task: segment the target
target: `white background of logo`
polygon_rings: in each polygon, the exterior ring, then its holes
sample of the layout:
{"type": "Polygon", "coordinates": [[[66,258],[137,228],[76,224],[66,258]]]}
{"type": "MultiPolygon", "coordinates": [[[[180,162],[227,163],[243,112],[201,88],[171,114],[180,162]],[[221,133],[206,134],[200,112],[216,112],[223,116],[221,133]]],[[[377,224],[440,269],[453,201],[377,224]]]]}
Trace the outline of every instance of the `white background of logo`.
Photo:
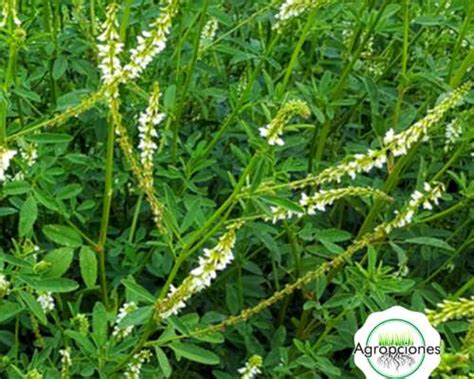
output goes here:
{"type": "MultiPolygon", "coordinates": [[[[439,347],[440,343],[440,335],[430,324],[426,316],[421,313],[411,311],[399,306],[395,306],[384,311],[371,314],[362,327],[355,335],[354,339],[355,347],[359,345],[364,349],[368,346],[379,346],[379,335],[390,335],[411,336],[414,346],[425,346],[439,347]]],[[[393,359],[388,359],[380,353],[375,354],[369,359],[361,351],[354,351],[354,362],[364,373],[367,379],[403,378],[410,379],[427,379],[431,373],[440,363],[440,354],[407,354],[403,356],[397,356],[393,359]]]]}

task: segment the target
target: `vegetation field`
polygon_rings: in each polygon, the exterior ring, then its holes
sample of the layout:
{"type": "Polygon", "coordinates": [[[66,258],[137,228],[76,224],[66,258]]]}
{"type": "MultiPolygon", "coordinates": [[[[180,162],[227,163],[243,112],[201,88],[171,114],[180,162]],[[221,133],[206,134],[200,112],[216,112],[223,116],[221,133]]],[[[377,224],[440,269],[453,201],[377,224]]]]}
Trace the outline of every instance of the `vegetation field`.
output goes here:
{"type": "Polygon", "coordinates": [[[432,378],[474,379],[474,99],[472,67],[474,62],[474,2],[470,0],[117,0],[1,0],[0,19],[0,378],[16,379],[97,378],[364,378],[353,362],[354,335],[370,314],[397,305],[425,314],[442,337],[442,359],[432,378]]]}

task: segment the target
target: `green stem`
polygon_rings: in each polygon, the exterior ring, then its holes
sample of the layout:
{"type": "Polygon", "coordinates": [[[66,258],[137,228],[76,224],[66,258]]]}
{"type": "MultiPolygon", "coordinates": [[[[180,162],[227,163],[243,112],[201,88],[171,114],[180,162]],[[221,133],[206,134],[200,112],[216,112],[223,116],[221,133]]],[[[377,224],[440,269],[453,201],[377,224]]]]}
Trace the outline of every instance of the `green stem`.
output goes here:
{"type": "Polygon", "coordinates": [[[141,192],[138,198],[135,209],[129,234],[129,240],[128,238],[129,243],[133,243],[134,235],[136,230],[138,219],[139,214],[141,209],[142,201],[144,196],[144,192],[141,192]]]}
{"type": "Polygon", "coordinates": [[[298,56],[305,41],[309,33],[310,29],[314,24],[316,17],[317,13],[317,9],[314,9],[309,16],[307,21],[301,33],[298,41],[294,49],[289,63],[285,73],[281,87],[278,90],[277,98],[278,98],[285,93],[288,83],[295,66],[297,62],[298,56]]]}
{"type": "Polygon", "coordinates": [[[279,38],[277,37],[273,38],[265,52],[263,56],[251,74],[246,87],[239,99],[234,109],[224,122],[209,144],[207,145],[202,154],[199,158],[204,159],[209,155],[213,148],[219,141],[229,126],[233,123],[235,119],[239,114],[246,100],[250,93],[257,76],[271,51],[276,44],[279,38]]]}
{"type": "Polygon", "coordinates": [[[90,0],[89,14],[90,18],[90,22],[91,34],[93,37],[97,36],[96,16],[95,7],[95,0],[90,0]]]}
{"type": "Polygon", "coordinates": [[[173,162],[176,162],[178,150],[178,139],[182,113],[187,96],[188,92],[199,53],[199,48],[201,33],[203,29],[206,22],[206,17],[208,5],[208,0],[205,0],[201,14],[198,29],[193,42],[193,53],[191,61],[188,66],[186,72],[186,76],[184,84],[180,90],[180,100],[179,105],[177,108],[176,116],[174,121],[172,145],[172,158],[173,162]]]}
{"type": "Polygon", "coordinates": [[[458,298],[460,297],[473,286],[474,286],[474,276],[457,291],[455,293],[453,297],[454,298],[458,298]]]}
{"type": "Polygon", "coordinates": [[[463,39],[465,38],[465,34],[470,30],[472,30],[471,22],[472,16],[474,12],[474,7],[473,3],[471,3],[467,12],[466,16],[462,25],[457,39],[451,56],[449,67],[448,79],[450,79],[453,71],[455,62],[461,48],[463,39]]]}
{"type": "Polygon", "coordinates": [[[461,83],[462,79],[466,72],[471,68],[474,63],[474,48],[471,48],[469,53],[463,61],[460,66],[457,70],[452,77],[450,81],[450,85],[452,88],[456,87],[461,83]]]}
{"type": "Polygon", "coordinates": [[[105,246],[107,235],[113,191],[113,161],[114,147],[115,127],[115,123],[111,121],[109,125],[107,140],[106,160],[105,177],[105,183],[102,218],[101,222],[98,246],[100,272],[101,288],[103,300],[106,307],[108,307],[108,302],[107,285],[105,263],[105,246]]]}
{"type": "Polygon", "coordinates": [[[6,126],[7,122],[7,116],[9,108],[9,97],[8,93],[11,86],[14,80],[14,70],[16,62],[18,49],[17,47],[17,43],[13,28],[12,28],[10,24],[9,30],[10,34],[9,47],[9,56],[4,81],[2,85],[0,97],[0,146],[6,146],[7,142],[7,130],[6,126]]]}
{"type": "Polygon", "coordinates": [[[393,120],[393,125],[395,128],[398,124],[400,113],[402,103],[405,90],[406,81],[406,77],[408,58],[408,47],[409,25],[410,21],[409,14],[409,6],[410,0],[404,0],[404,20],[403,37],[402,60],[402,67],[400,75],[401,77],[401,82],[399,88],[399,94],[395,108],[393,120]]]}
{"type": "Polygon", "coordinates": [[[240,178],[231,195],[226,200],[214,213],[202,227],[195,233],[193,238],[184,246],[174,265],[160,294],[159,300],[163,299],[166,294],[178,271],[181,266],[186,260],[189,257],[208,240],[223,223],[238,200],[238,196],[242,188],[245,184],[245,180],[257,162],[260,158],[260,154],[256,153],[252,158],[240,178]],[[219,223],[206,234],[203,236],[204,233],[210,229],[213,224],[217,221],[218,217],[226,211],[228,212],[219,223]]]}
{"type": "MultiPolygon", "coordinates": [[[[378,12],[377,16],[371,25],[357,49],[348,65],[344,69],[331,97],[332,102],[339,99],[343,92],[347,80],[353,68],[366,46],[376,26],[381,18],[388,3],[388,1],[386,0],[378,12]]],[[[319,135],[317,129],[315,129],[312,145],[310,151],[310,155],[308,161],[308,165],[311,172],[313,168],[313,160],[316,160],[316,165],[319,165],[324,151],[328,136],[331,130],[332,121],[327,120],[324,124],[319,135]]]]}

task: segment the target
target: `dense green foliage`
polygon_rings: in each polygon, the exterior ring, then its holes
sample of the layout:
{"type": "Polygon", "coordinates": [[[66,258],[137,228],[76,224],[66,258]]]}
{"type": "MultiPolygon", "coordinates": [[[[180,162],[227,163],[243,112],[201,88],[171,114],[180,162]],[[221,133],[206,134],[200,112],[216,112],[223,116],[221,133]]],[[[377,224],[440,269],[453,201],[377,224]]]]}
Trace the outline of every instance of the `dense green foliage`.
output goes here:
{"type": "MultiPolygon", "coordinates": [[[[101,80],[97,45],[108,2],[103,0],[4,0],[3,10],[15,5],[22,26],[16,26],[11,13],[1,33],[0,156],[8,149],[17,150],[6,173],[0,184],[0,273],[8,285],[0,283],[0,377],[11,378],[50,378],[120,378],[144,347],[151,352],[140,373],[142,378],[234,378],[253,354],[263,357],[262,378],[362,378],[352,361],[353,337],[369,313],[398,304],[422,312],[445,300],[473,296],[474,188],[472,91],[430,128],[428,141],[419,140],[402,157],[387,152],[387,163],[366,173],[342,177],[341,182],[296,187],[288,184],[380,147],[388,130],[405,131],[472,76],[474,3],[469,0],[411,0],[309,1],[305,12],[273,28],[280,1],[179,1],[165,50],[156,56],[139,78],[124,80],[119,87],[119,109],[115,109],[101,80]],[[204,248],[212,248],[235,220],[245,223],[237,225],[234,259],[206,288],[190,297],[176,316],[158,318],[157,313],[172,282],[177,288],[198,264],[204,248]],[[157,148],[153,155],[153,196],[146,191],[146,169],[140,162],[139,178],[116,130],[122,122],[139,161],[139,114],[145,110],[156,82],[161,90],[159,106],[166,118],[157,126],[157,148]],[[446,188],[438,205],[418,211],[411,224],[378,238],[364,239],[377,225],[390,220],[425,182],[442,182],[446,188]],[[369,188],[370,192],[340,196],[327,210],[272,222],[272,206],[302,212],[301,194],[351,186],[369,188]],[[227,324],[228,317],[253,307],[338,256],[359,239],[368,244],[268,305],[227,324]],[[304,100],[310,111],[300,108],[282,122],[284,145],[269,145],[258,129],[267,126],[289,100],[304,100]],[[134,327],[124,339],[112,335],[120,308],[131,301],[138,308],[126,316],[119,328],[134,327]],[[227,325],[210,333],[192,334],[220,321],[227,325]],[[48,310],[40,298],[51,291],[55,308],[48,310]],[[215,18],[218,32],[208,38],[201,36],[215,18]],[[446,140],[446,133],[454,124],[459,134],[446,140]]],[[[466,377],[473,370],[474,325],[464,318],[439,324],[446,354],[435,377],[466,377]]],[[[139,36],[162,12],[154,1],[122,0],[116,13],[123,48],[119,58],[126,64],[139,36]]],[[[460,316],[474,314],[473,306],[460,316]]]]}

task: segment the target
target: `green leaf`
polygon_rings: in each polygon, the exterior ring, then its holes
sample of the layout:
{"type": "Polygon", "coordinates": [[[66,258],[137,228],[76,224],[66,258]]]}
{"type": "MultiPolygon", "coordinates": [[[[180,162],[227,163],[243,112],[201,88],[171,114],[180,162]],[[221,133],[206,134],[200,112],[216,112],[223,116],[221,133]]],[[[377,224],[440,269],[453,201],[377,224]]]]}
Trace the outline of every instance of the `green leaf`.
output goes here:
{"type": "Polygon", "coordinates": [[[172,368],[166,355],[161,348],[157,347],[155,347],[155,351],[158,362],[161,369],[163,373],[166,378],[170,377],[172,373],[172,368]]]}
{"type": "Polygon", "coordinates": [[[196,345],[185,343],[174,343],[169,345],[173,350],[178,357],[183,357],[189,360],[208,365],[216,365],[220,363],[220,358],[214,353],[210,351],[196,345]]]}
{"type": "Polygon", "coordinates": [[[70,330],[66,330],[65,333],[67,336],[75,340],[82,348],[85,352],[92,354],[96,352],[96,350],[90,339],[86,336],[85,336],[78,332],[70,330]]]}
{"type": "Polygon", "coordinates": [[[42,133],[40,134],[33,134],[26,137],[27,140],[38,144],[46,144],[63,143],[67,143],[71,141],[72,140],[72,136],[66,134],[54,133],[42,133]]]}
{"type": "Polygon", "coordinates": [[[450,251],[456,250],[452,247],[446,242],[442,240],[436,238],[430,237],[416,237],[414,238],[406,239],[405,242],[408,243],[423,245],[427,246],[434,247],[450,251]]]}
{"type": "Polygon", "coordinates": [[[42,279],[35,283],[34,286],[36,290],[49,292],[62,293],[71,292],[78,288],[79,286],[77,282],[73,280],[62,278],[56,278],[54,279],[42,279]]]}
{"type": "Polygon", "coordinates": [[[81,193],[83,189],[81,185],[77,184],[72,184],[62,187],[56,194],[56,198],[60,199],[61,200],[74,198],[81,193]]]}
{"type": "Polygon", "coordinates": [[[163,104],[164,102],[164,107],[167,112],[171,112],[174,107],[176,95],[176,85],[172,84],[174,85],[171,85],[165,90],[163,104]]]}
{"type": "Polygon", "coordinates": [[[24,237],[28,236],[31,232],[38,215],[38,210],[36,202],[33,196],[29,196],[25,202],[24,202],[20,211],[19,231],[20,237],[24,237]]]}
{"type": "Polygon", "coordinates": [[[6,195],[17,195],[27,193],[29,192],[31,187],[29,183],[25,181],[10,181],[12,182],[5,183],[3,187],[3,193],[6,195]]]}
{"type": "Polygon", "coordinates": [[[7,320],[19,313],[23,308],[22,308],[20,304],[12,302],[7,301],[3,301],[0,306],[0,323],[2,323],[7,320]]]}
{"type": "Polygon", "coordinates": [[[0,217],[11,215],[19,212],[18,211],[18,210],[14,208],[8,207],[0,207],[0,217]]]}
{"type": "Polygon", "coordinates": [[[144,324],[147,320],[149,320],[153,313],[154,307],[155,306],[148,306],[144,307],[139,308],[127,315],[125,317],[120,323],[120,327],[125,328],[129,326],[140,325],[144,324]]]}
{"type": "Polygon", "coordinates": [[[34,188],[34,195],[37,201],[46,208],[53,211],[58,212],[61,214],[65,214],[64,213],[55,198],[54,198],[49,194],[43,191],[38,188],[34,188]]]}
{"type": "Polygon", "coordinates": [[[64,246],[74,247],[78,247],[82,245],[82,239],[78,232],[71,228],[66,226],[60,225],[47,225],[43,227],[43,233],[52,241],[64,246]]]}
{"type": "Polygon", "coordinates": [[[101,346],[106,343],[107,339],[107,313],[105,308],[103,304],[98,301],[93,308],[92,323],[93,335],[98,345],[101,346]]]}
{"type": "Polygon", "coordinates": [[[289,200],[282,198],[266,196],[265,199],[273,204],[289,210],[294,212],[303,213],[304,211],[299,205],[289,200]]]}
{"type": "Polygon", "coordinates": [[[47,325],[47,319],[42,307],[41,306],[37,300],[29,293],[24,291],[20,291],[19,294],[20,298],[24,301],[33,314],[43,325],[47,325]]]}
{"type": "Polygon", "coordinates": [[[73,259],[74,254],[74,250],[71,248],[66,247],[62,248],[56,249],[48,253],[43,260],[50,263],[51,265],[50,269],[44,274],[49,277],[59,277],[63,275],[67,271],[71,264],[73,259]]]}
{"type": "Polygon", "coordinates": [[[67,59],[63,56],[59,56],[55,61],[53,65],[52,74],[52,75],[55,81],[61,78],[64,74],[67,68],[68,64],[67,59]]]}
{"type": "Polygon", "coordinates": [[[38,94],[34,92],[29,89],[19,87],[14,89],[13,88],[13,92],[20,97],[36,102],[41,102],[41,98],[38,94]]]}
{"type": "Polygon", "coordinates": [[[139,299],[151,304],[153,304],[156,300],[154,296],[148,292],[145,288],[136,283],[133,277],[130,276],[123,280],[122,279],[122,284],[133,294],[139,298],[139,299]]]}
{"type": "Polygon", "coordinates": [[[80,251],[79,262],[80,260],[80,270],[82,278],[87,287],[91,288],[95,286],[97,278],[97,271],[98,273],[97,266],[98,266],[96,253],[90,248],[86,246],[83,246],[80,251]]]}

